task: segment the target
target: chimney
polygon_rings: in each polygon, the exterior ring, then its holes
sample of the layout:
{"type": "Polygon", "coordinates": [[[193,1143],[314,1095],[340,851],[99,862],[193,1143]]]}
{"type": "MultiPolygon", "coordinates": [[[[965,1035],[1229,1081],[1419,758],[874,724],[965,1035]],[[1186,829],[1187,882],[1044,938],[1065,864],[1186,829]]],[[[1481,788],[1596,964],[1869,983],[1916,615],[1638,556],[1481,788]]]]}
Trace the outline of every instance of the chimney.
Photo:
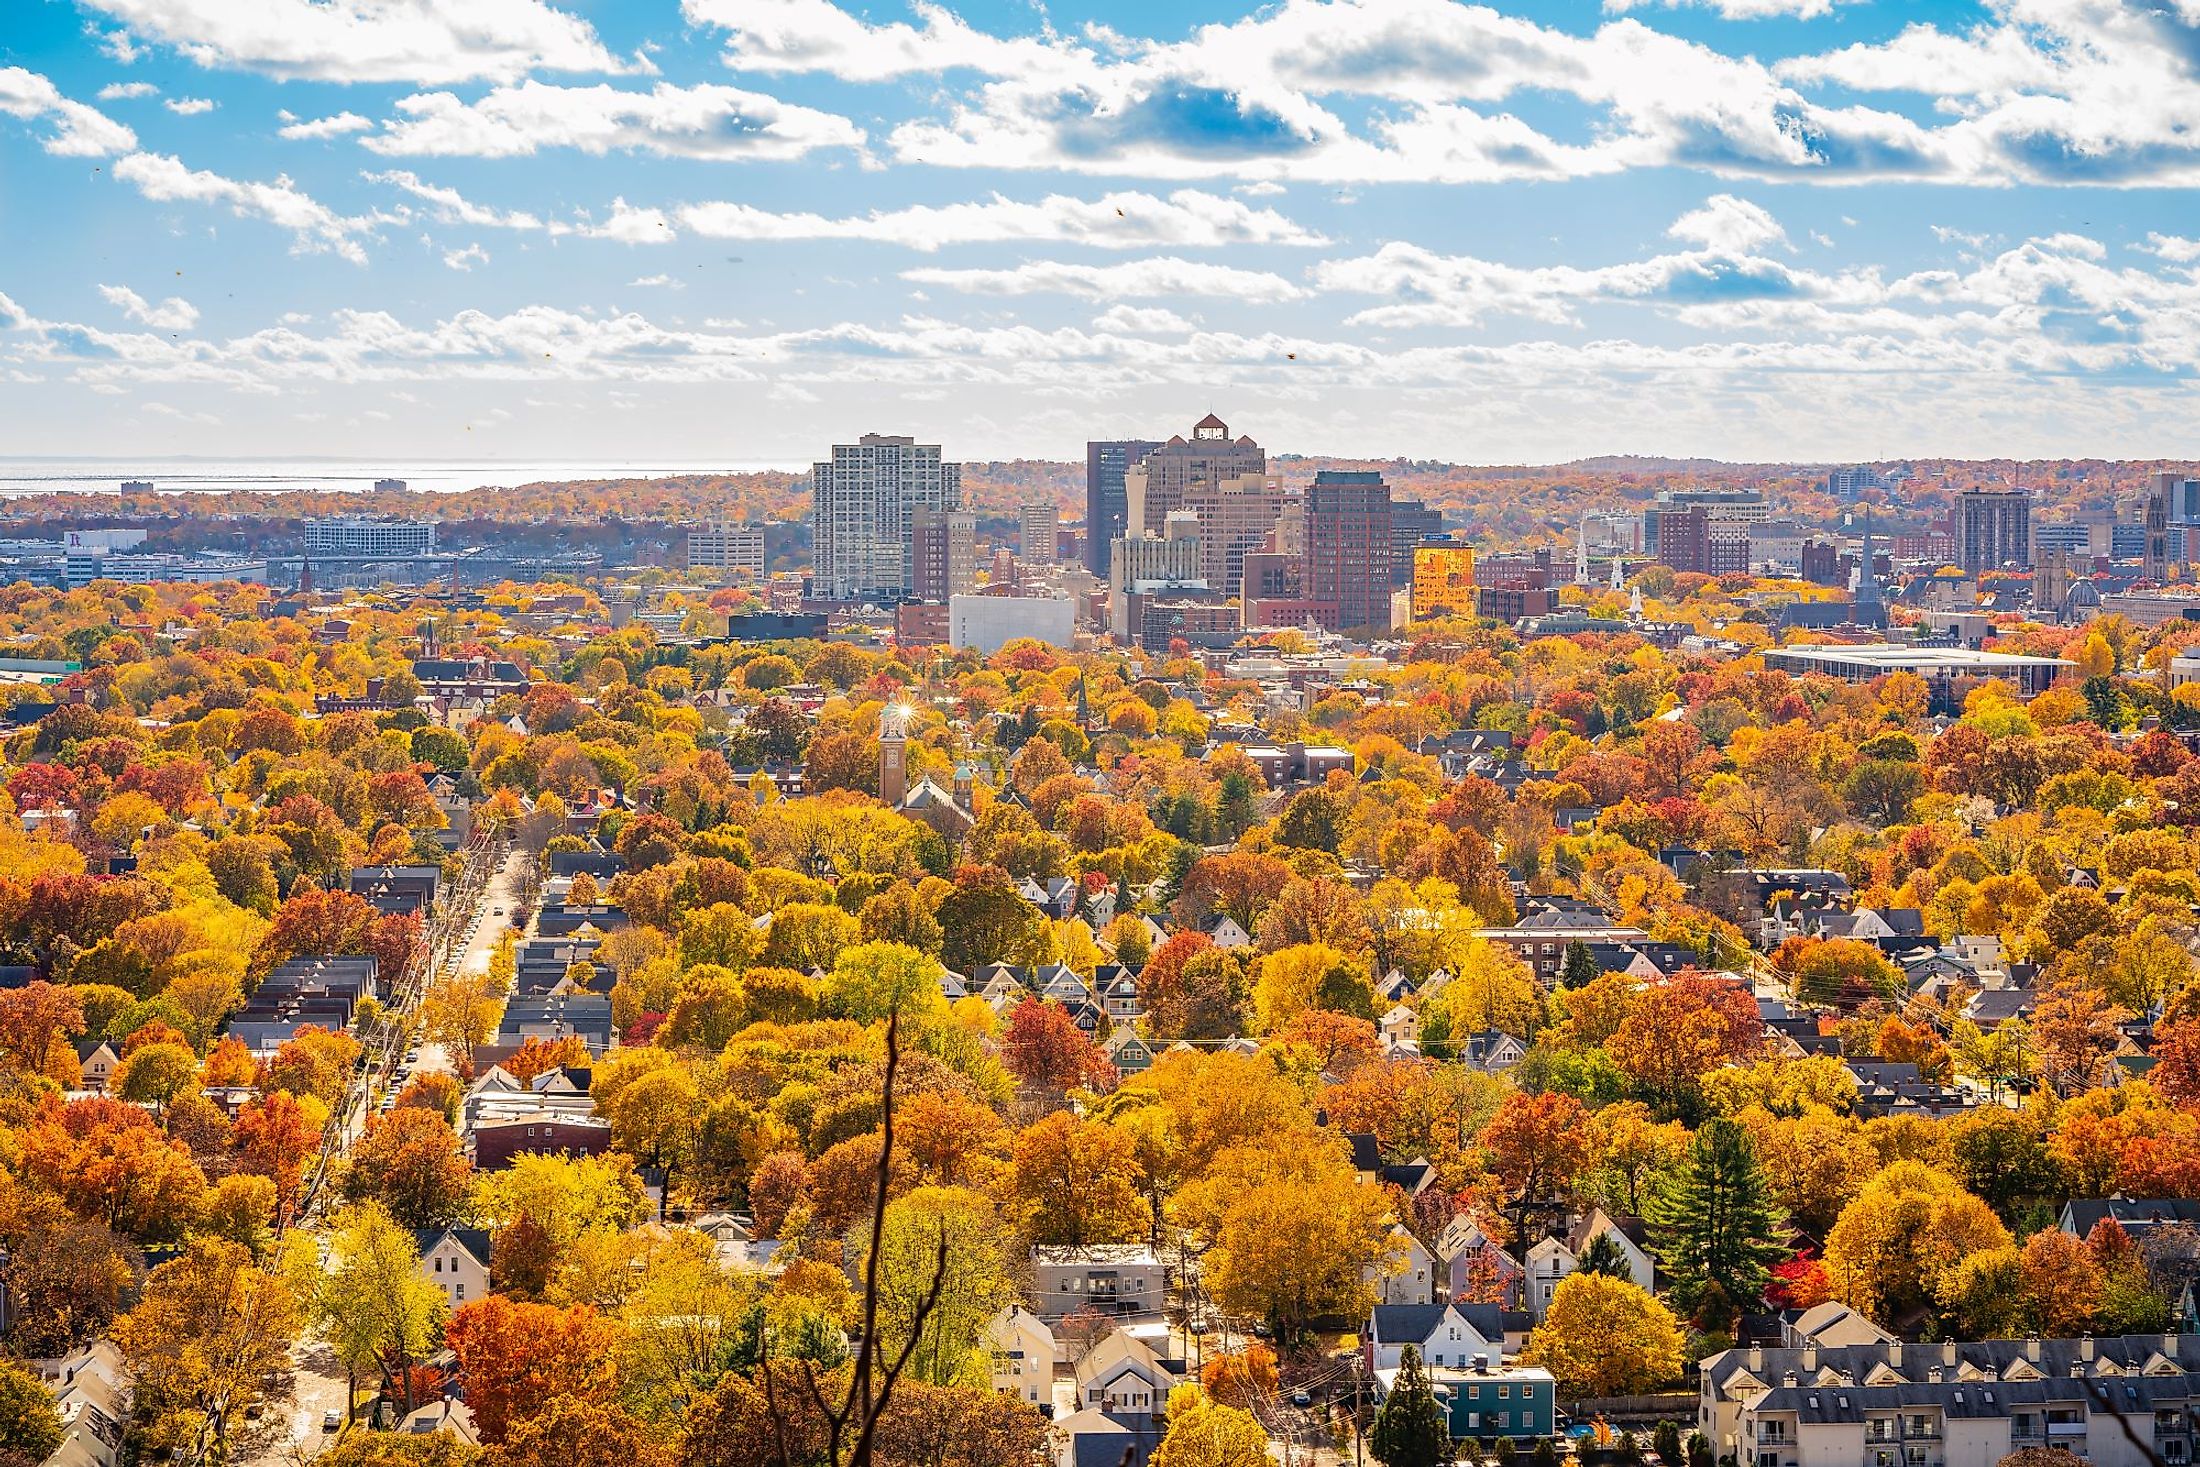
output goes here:
{"type": "Polygon", "coordinates": [[[1818,1360],[1818,1350],[1815,1344],[1803,1347],[1800,1357],[1800,1368],[1805,1373],[1810,1373],[1816,1371],[1818,1360]]]}
{"type": "Polygon", "coordinates": [[[1783,1387],[1791,1389],[1798,1387],[1798,1376],[1793,1370],[1783,1373],[1782,1382],[1783,1387]]]}
{"type": "Polygon", "coordinates": [[[1929,1383],[1936,1384],[1942,1383],[1943,1373],[1941,1366],[1936,1365],[1928,1368],[1927,1374],[1929,1383]]]}
{"type": "Polygon", "coordinates": [[[2161,1338],[2161,1350],[2166,1357],[2174,1361],[2178,1358],[2179,1344],[2179,1336],[2174,1333],[2165,1333],[2161,1338]]]}
{"type": "Polygon", "coordinates": [[[2024,1346],[2026,1358],[2030,1361],[2035,1363],[2039,1361],[2041,1352],[2041,1340],[2035,1335],[2027,1338],[2024,1346]]]}
{"type": "Polygon", "coordinates": [[[2081,1338],[2079,1345],[2079,1356],[2081,1360],[2090,1361],[2095,1358],[2095,1342],[2092,1336],[2088,1335],[2081,1338]]]}
{"type": "Polygon", "coordinates": [[[1902,1365],[1903,1346],[1901,1341],[1897,1340],[1890,1343],[1887,1348],[1887,1358],[1889,1365],[1898,1368],[1902,1365]]]}
{"type": "Polygon", "coordinates": [[[1761,1347],[1753,1346],[1748,1349],[1748,1368],[1752,1373],[1761,1375],[1764,1367],[1764,1353],[1761,1347]]]}
{"type": "Polygon", "coordinates": [[[1956,1344],[1952,1341],[1942,1343],[1942,1361],[1945,1366],[1954,1367],[1957,1363],[1956,1344]]]}

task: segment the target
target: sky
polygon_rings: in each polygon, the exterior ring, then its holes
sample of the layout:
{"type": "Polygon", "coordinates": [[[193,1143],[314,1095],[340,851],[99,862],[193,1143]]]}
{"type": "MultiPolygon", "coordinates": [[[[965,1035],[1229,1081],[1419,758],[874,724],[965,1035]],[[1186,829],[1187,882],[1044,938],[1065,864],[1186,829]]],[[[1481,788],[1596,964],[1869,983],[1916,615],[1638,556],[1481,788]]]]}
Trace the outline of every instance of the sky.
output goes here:
{"type": "Polygon", "coordinates": [[[1624,452],[1802,463],[1928,456],[2200,457],[2200,0],[1278,0],[965,0],[8,0],[0,35],[0,446],[25,454],[649,459],[730,466],[807,461],[862,432],[912,433],[960,458],[1077,458],[1087,438],[1167,436],[1213,410],[1273,451],[1510,464],[1624,452]]]}

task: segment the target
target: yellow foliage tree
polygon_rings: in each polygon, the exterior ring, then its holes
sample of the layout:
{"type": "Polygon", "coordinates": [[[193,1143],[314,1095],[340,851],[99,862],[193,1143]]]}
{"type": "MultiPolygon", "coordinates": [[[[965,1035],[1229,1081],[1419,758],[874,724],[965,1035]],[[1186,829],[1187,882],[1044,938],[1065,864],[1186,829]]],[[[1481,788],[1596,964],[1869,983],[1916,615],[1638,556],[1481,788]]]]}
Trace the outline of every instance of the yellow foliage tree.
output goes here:
{"type": "Polygon", "coordinates": [[[1628,1280],[1579,1271],[1560,1281],[1544,1318],[1531,1335],[1521,1362],[1550,1369],[1563,1396],[1608,1396],[1643,1393],[1676,1378],[1681,1371],[1684,1341],[1678,1320],[1665,1305],[1628,1280]]]}
{"type": "Polygon", "coordinates": [[[1897,1161],[1873,1177],[1841,1213],[1828,1238],[1825,1259],[1832,1294],[1888,1328],[1939,1302],[1964,1258],[1974,1253],[2011,1246],[2011,1235],[1985,1202],[1967,1191],[1949,1174],[1917,1161],[1897,1161]]]}

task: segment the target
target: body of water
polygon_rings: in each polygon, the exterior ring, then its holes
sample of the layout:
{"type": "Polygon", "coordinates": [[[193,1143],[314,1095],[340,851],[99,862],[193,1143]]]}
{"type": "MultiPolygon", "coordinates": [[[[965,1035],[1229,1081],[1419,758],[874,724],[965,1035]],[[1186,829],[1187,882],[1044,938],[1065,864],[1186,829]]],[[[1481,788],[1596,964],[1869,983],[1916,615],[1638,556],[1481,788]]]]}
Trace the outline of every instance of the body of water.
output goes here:
{"type": "Polygon", "coordinates": [[[166,493],[247,491],[269,493],[305,491],[369,492],[379,479],[402,479],[410,490],[441,493],[543,482],[625,478],[656,478],[698,473],[743,472],[771,468],[805,471],[809,464],[672,464],[642,460],[611,462],[395,461],[376,463],[343,460],[53,459],[0,460],[0,497],[58,493],[116,492],[125,481],[143,481],[166,493]]]}

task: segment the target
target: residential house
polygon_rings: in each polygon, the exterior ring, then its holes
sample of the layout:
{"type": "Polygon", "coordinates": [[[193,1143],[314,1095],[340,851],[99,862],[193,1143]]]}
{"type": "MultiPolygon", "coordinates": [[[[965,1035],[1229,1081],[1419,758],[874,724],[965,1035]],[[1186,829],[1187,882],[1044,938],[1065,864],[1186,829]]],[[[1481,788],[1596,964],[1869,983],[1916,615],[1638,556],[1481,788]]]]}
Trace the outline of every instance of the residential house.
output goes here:
{"type": "Polygon", "coordinates": [[[1881,1345],[1894,1343],[1896,1338],[1846,1304],[1830,1300],[1808,1309],[1783,1311],[1781,1317],[1782,1345],[1795,1348],[1812,1345],[1827,1347],[1858,1345],[1881,1345]]]}
{"type": "Polygon", "coordinates": [[[106,1090],[113,1072],[119,1064],[119,1057],[112,1045],[103,1040],[78,1041],[74,1046],[81,1076],[80,1085],[83,1090],[102,1092],[106,1090]]]}
{"type": "Polygon", "coordinates": [[[1095,1409],[1114,1415],[1161,1415],[1178,1378],[1148,1344],[1119,1328],[1097,1341],[1074,1366],[1075,1398],[1080,1409],[1095,1409]]]}
{"type": "Polygon", "coordinates": [[[1234,949],[1250,946],[1252,939],[1243,927],[1227,915],[1218,915],[1211,920],[1207,927],[1207,934],[1217,948],[1234,949]]]}
{"type": "Polygon", "coordinates": [[[2136,1241],[2158,1228],[2181,1224],[2200,1227],[2200,1199],[2186,1198],[2135,1199],[2119,1195],[2104,1199],[2073,1199],[2065,1203],[2058,1220],[2059,1229],[2084,1239],[2103,1221],[2112,1218],[2136,1241]]]}
{"type": "Polygon", "coordinates": [[[1115,1029],[1102,1046],[1104,1054],[1121,1075],[1128,1076],[1141,1073],[1150,1068],[1155,1056],[1149,1045],[1133,1028],[1126,1025],[1115,1029]]]}
{"type": "Polygon", "coordinates": [[[61,1362],[52,1379],[46,1381],[63,1433],[60,1445],[44,1459],[43,1467],[113,1467],[122,1459],[125,1428],[131,1417],[131,1389],[128,1368],[119,1349],[104,1337],[61,1362]]]}
{"type": "Polygon", "coordinates": [[[998,1312],[987,1325],[985,1337],[990,1356],[992,1388],[1051,1411],[1053,1375],[1058,1347],[1049,1326],[1026,1308],[1011,1305],[998,1312]]]}
{"type": "Polygon", "coordinates": [[[1033,1249],[1032,1311],[1051,1324],[1084,1308],[1117,1317],[1157,1313],[1165,1306],[1166,1267],[1149,1246],[1128,1244],[1073,1246],[1040,1246],[1033,1249]]]}
{"type": "Polygon", "coordinates": [[[1527,1311],[1539,1322],[1548,1310],[1558,1284],[1577,1270],[1580,1256],[1597,1237],[1609,1237],[1627,1260],[1628,1278],[1645,1291],[1653,1289],[1654,1265],[1645,1243],[1642,1225],[1637,1220],[1624,1225],[1599,1208],[1571,1220],[1563,1232],[1545,1237],[1529,1248],[1525,1259],[1527,1311]]]}
{"type": "Polygon", "coordinates": [[[464,1303],[484,1297],[490,1292],[491,1235],[484,1229],[450,1227],[420,1230],[414,1234],[419,1251],[419,1273],[443,1292],[447,1304],[454,1310],[464,1303]]]}
{"type": "Polygon", "coordinates": [[[1467,1217],[1456,1217],[1437,1238],[1435,1252],[1441,1271],[1443,1297],[1454,1300],[1495,1299],[1507,1308],[1518,1306],[1525,1291],[1525,1271],[1513,1256],[1467,1217]]]}
{"type": "MultiPolygon", "coordinates": [[[[1451,1436],[1456,1440],[1486,1440],[1499,1437],[1521,1442],[1551,1437],[1556,1429],[1556,1383],[1550,1372],[1539,1367],[1507,1366],[1494,1359],[1464,1367],[1431,1368],[1428,1372],[1430,1386],[1446,1411],[1451,1436]]],[[[1379,1402],[1395,1387],[1396,1370],[1375,1372],[1375,1393],[1379,1402]]]]}
{"type": "Polygon", "coordinates": [[[1376,1289],[1382,1304],[1430,1304],[1435,1298],[1437,1267],[1435,1258],[1428,1248],[1402,1226],[1393,1223],[1389,1237],[1390,1253],[1386,1259],[1367,1266],[1364,1276],[1376,1289]]]}
{"type": "Polygon", "coordinates": [[[1468,1067],[1492,1075],[1503,1073],[1517,1066],[1526,1057],[1527,1047],[1522,1039],[1497,1030],[1486,1030],[1453,1037],[1451,1041],[1458,1061],[1468,1067]]]}
{"type": "Polygon", "coordinates": [[[1147,1467],[1163,1433],[1161,1424],[1148,1414],[1119,1415],[1086,1408],[1055,1422],[1051,1436],[1056,1444],[1055,1467],[1147,1467]]]}
{"type": "Polygon", "coordinates": [[[1717,1452],[1758,1467],[1991,1467],[2014,1450],[2058,1447],[2093,1467],[2157,1467],[2191,1462],[2195,1406],[2200,1406],[2200,1335],[2153,1334],[2092,1339],[2015,1339],[1917,1344],[1898,1341],[1842,1347],[1742,1348],[1724,1351],[1701,1362],[1698,1425],[1717,1452]]]}
{"type": "Polygon", "coordinates": [[[1371,1310],[1365,1332],[1363,1363],[1371,1372],[1398,1368],[1405,1346],[1414,1346],[1429,1366],[1470,1366],[1478,1356],[1489,1362],[1500,1362],[1504,1356],[1506,1334],[1502,1312],[1497,1305],[1453,1303],[1379,1304],[1371,1310]]]}
{"type": "Polygon", "coordinates": [[[1378,1032],[1386,1049],[1402,1045],[1417,1045],[1420,1037],[1420,1024],[1417,1012],[1402,1003],[1392,1006],[1378,1021],[1378,1032]]]}

